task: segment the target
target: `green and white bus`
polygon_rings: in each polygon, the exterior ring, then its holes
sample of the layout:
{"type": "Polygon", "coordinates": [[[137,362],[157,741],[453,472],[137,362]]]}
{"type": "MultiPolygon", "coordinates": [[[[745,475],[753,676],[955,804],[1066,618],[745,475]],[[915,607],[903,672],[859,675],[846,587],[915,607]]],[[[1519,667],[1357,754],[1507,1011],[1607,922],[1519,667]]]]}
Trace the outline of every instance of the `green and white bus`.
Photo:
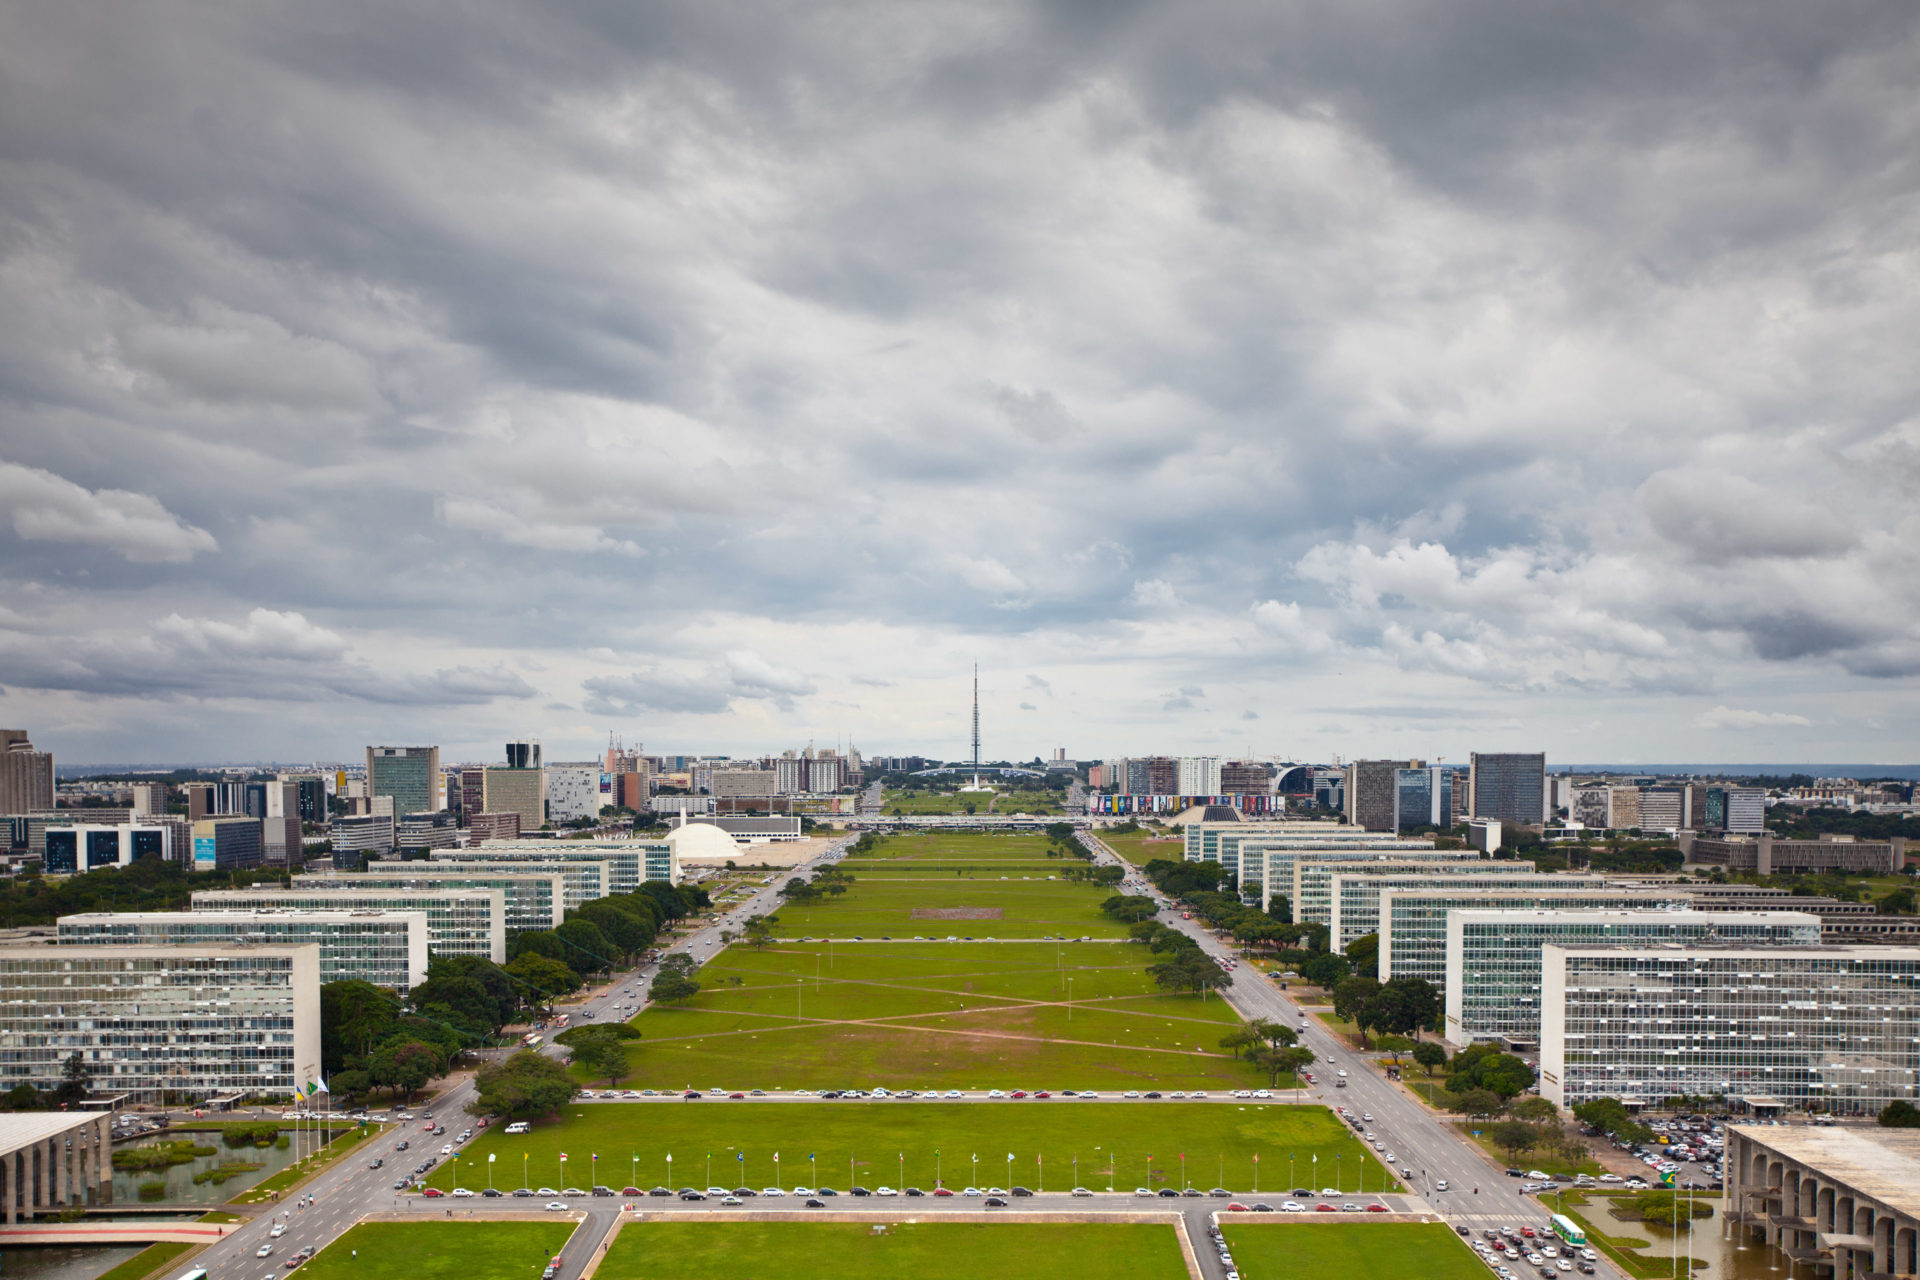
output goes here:
{"type": "Polygon", "coordinates": [[[1551,1218],[1551,1225],[1554,1232],[1564,1243],[1577,1246],[1585,1246],[1586,1236],[1580,1226],[1567,1216],[1555,1213],[1551,1218]]]}

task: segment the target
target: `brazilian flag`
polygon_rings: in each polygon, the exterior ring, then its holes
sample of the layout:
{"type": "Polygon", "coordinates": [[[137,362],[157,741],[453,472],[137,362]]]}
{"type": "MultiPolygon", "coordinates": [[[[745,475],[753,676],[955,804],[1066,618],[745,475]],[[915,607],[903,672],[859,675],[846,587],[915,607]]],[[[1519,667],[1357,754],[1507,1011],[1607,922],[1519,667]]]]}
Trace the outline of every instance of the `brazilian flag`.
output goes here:
{"type": "Polygon", "coordinates": [[[1669,1187],[1673,1186],[1675,1181],[1676,1176],[1674,1172],[1671,1171],[1660,1174],[1661,1185],[1669,1187]]]}

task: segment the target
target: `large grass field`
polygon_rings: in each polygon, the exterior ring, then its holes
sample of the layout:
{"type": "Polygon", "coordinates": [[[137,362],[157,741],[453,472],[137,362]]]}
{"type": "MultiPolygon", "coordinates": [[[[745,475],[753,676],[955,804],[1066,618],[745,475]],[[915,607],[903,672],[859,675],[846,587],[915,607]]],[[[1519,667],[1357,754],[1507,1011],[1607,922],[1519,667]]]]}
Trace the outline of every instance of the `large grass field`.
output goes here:
{"type": "Polygon", "coordinates": [[[595,1274],[602,1280],[654,1280],[669,1275],[678,1280],[937,1280],[1050,1280],[1070,1274],[1078,1280],[1184,1280],[1187,1275],[1173,1227],[1151,1224],[898,1223],[877,1234],[865,1223],[639,1222],[625,1225],[595,1274]]]}
{"type": "Polygon", "coordinates": [[[1116,834],[1103,830],[1095,832],[1098,837],[1135,866],[1144,866],[1146,862],[1158,858],[1179,861],[1184,859],[1184,838],[1177,831],[1170,836],[1159,835],[1146,831],[1128,834],[1116,834]]]}
{"type": "Polygon", "coordinates": [[[1219,1049],[1218,1040],[1240,1020],[1220,998],[1157,992],[1145,971],[1155,957],[1136,944],[876,942],[824,944],[773,942],[760,951],[737,945],[722,952],[698,973],[703,991],[680,1007],[652,1006],[632,1023],[643,1037],[631,1046],[629,1087],[826,1088],[1233,1088],[1267,1083],[1251,1067],[1219,1049]]]}
{"type": "Polygon", "coordinates": [[[992,875],[934,876],[922,879],[856,875],[857,879],[845,894],[805,904],[790,904],[778,908],[776,931],[781,937],[889,938],[958,938],[1125,937],[1126,926],[1104,915],[1098,907],[1113,891],[1085,883],[1047,880],[1044,867],[1036,872],[1005,872],[992,875]],[[928,917],[927,912],[961,913],[961,917],[928,917]]]}
{"type": "Polygon", "coordinates": [[[1240,1274],[1248,1280],[1287,1280],[1292,1277],[1417,1277],[1421,1280],[1485,1280],[1488,1271],[1450,1227],[1439,1223],[1331,1223],[1281,1220],[1256,1225],[1229,1220],[1221,1227],[1240,1274]]]}
{"type": "MultiPolygon", "coordinates": [[[[798,1186],[917,1186],[1016,1185],[1064,1190],[1076,1182],[1098,1190],[1220,1185],[1251,1192],[1257,1172],[1262,1190],[1283,1195],[1292,1176],[1351,1192],[1376,1192],[1396,1186],[1365,1146],[1324,1107],[1220,1102],[1139,1103],[1013,1100],[989,1103],[869,1100],[781,1103],[712,1099],[694,1103],[574,1103],[564,1119],[512,1137],[490,1127],[463,1152],[458,1176],[466,1187],[485,1186],[488,1154],[498,1153],[492,1177],[499,1188],[531,1187],[584,1187],[592,1179],[611,1186],[798,1186]],[[1187,1184],[1183,1184],[1180,1154],[1185,1153],[1187,1184]],[[569,1154],[564,1175],[558,1155],[569,1154]]],[[[451,1189],[457,1172],[446,1162],[429,1176],[430,1185],[451,1189]]]]}
{"type": "Polygon", "coordinates": [[[954,877],[956,873],[979,876],[1059,874],[1063,867],[1080,864],[1077,859],[1046,856],[1050,843],[1044,836],[1013,833],[933,833],[882,837],[870,853],[849,856],[842,861],[845,869],[859,876],[954,877]]]}
{"type": "Polygon", "coordinates": [[[405,1273],[409,1280],[538,1280],[547,1259],[563,1247],[575,1227],[571,1221],[453,1221],[362,1224],[341,1235],[301,1268],[300,1275],[321,1280],[373,1280],[405,1273]]]}

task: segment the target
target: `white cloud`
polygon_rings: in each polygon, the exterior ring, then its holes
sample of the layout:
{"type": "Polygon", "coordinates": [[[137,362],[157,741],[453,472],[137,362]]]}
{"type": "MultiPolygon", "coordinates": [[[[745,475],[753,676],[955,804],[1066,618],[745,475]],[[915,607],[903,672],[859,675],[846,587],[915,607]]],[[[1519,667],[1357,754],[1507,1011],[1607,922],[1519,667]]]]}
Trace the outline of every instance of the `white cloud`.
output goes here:
{"type": "Polygon", "coordinates": [[[643,548],[631,541],[612,537],[596,525],[568,523],[550,518],[526,516],[480,499],[454,495],[442,495],[436,501],[436,513],[441,522],[450,528],[480,533],[514,545],[551,552],[609,552],[636,557],[645,554],[643,548]]]}
{"type": "Polygon", "coordinates": [[[213,535],[174,516],[153,496],[117,489],[89,490],[48,471],[0,461],[0,507],[8,512],[15,534],[24,540],[85,545],[106,548],[135,563],[185,564],[198,554],[218,549],[213,535]]]}
{"type": "Polygon", "coordinates": [[[1717,705],[1699,716],[1695,723],[1699,728],[1741,730],[1784,727],[1809,727],[1811,723],[1810,719],[1797,714],[1732,708],[1724,705],[1717,705]]]}
{"type": "Polygon", "coordinates": [[[1255,626],[1262,633],[1279,641],[1288,649],[1305,654],[1325,653],[1335,647],[1332,638],[1309,622],[1298,602],[1266,600],[1253,607],[1252,615],[1255,626]]]}
{"type": "Polygon", "coordinates": [[[1167,610],[1178,608],[1184,603],[1174,587],[1163,579],[1135,580],[1127,603],[1148,609],[1167,610]]]}
{"type": "Polygon", "coordinates": [[[1013,595],[1025,591],[1026,585],[1022,579],[998,559],[990,556],[976,557],[959,556],[949,559],[948,568],[968,586],[983,593],[1005,596],[1013,595]]]}

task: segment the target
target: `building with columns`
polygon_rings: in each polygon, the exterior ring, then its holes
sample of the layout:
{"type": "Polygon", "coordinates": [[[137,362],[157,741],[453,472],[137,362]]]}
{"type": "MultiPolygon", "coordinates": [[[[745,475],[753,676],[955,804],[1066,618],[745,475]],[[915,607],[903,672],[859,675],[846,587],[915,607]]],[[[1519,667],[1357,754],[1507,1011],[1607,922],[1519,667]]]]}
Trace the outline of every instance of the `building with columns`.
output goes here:
{"type": "Polygon", "coordinates": [[[1725,1131],[1725,1202],[1727,1219],[1744,1238],[1775,1245],[1793,1261],[1832,1267],[1832,1280],[1865,1280],[1869,1277],[1910,1276],[1920,1272],[1920,1131],[1836,1126],[1733,1126],[1725,1131]]]}
{"type": "Polygon", "coordinates": [[[4,1223],[10,1226],[21,1219],[75,1205],[104,1205],[111,1202],[112,1184],[110,1113],[102,1112],[0,1113],[0,1203],[4,1203],[4,1223]]]}

